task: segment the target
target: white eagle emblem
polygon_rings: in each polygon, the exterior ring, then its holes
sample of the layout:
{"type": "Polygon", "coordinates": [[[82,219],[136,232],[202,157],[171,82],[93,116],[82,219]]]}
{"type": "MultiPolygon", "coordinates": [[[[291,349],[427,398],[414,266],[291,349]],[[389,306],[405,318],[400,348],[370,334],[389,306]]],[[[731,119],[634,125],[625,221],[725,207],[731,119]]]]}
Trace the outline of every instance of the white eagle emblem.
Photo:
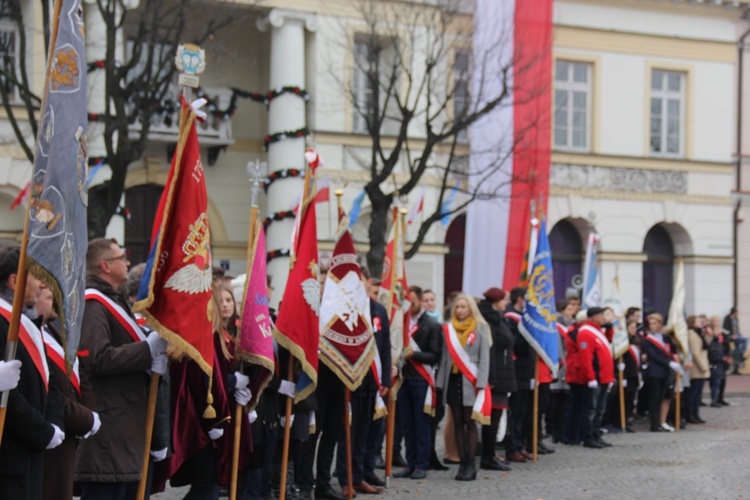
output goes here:
{"type": "Polygon", "coordinates": [[[198,294],[210,291],[212,284],[212,273],[209,244],[210,233],[206,213],[202,213],[195,222],[189,226],[189,233],[182,247],[185,257],[182,263],[191,262],[172,274],[164,286],[178,291],[193,294],[198,294]]]}
{"type": "Polygon", "coordinates": [[[361,281],[359,277],[356,273],[349,271],[346,276],[337,283],[329,279],[326,288],[326,300],[333,304],[337,305],[335,312],[344,323],[350,331],[354,331],[355,327],[359,324],[359,319],[368,306],[368,299],[361,281]]]}
{"type": "Polygon", "coordinates": [[[313,260],[309,264],[308,268],[311,272],[312,277],[302,281],[301,285],[304,299],[315,313],[319,314],[321,298],[320,295],[319,268],[318,263],[313,260]]]}
{"type": "Polygon", "coordinates": [[[165,288],[170,288],[179,292],[183,292],[191,294],[199,294],[210,290],[212,285],[212,268],[202,270],[194,264],[191,264],[183,267],[173,274],[165,284],[165,288]]]}

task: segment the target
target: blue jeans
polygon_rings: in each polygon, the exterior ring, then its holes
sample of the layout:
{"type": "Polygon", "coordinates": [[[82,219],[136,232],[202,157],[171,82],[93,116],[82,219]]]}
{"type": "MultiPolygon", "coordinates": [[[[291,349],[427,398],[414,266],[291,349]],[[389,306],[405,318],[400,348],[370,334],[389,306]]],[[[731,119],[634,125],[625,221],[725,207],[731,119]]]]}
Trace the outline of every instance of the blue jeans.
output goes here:
{"type": "Polygon", "coordinates": [[[602,419],[606,409],[606,405],[608,389],[607,384],[600,384],[596,389],[587,388],[584,413],[584,419],[583,438],[585,442],[598,440],[601,436],[600,430],[602,419]]]}
{"type": "Polygon", "coordinates": [[[570,389],[565,411],[563,434],[563,439],[570,444],[578,444],[582,441],[583,427],[583,412],[585,404],[587,386],[580,384],[569,384],[570,389]]]}
{"type": "MultiPolygon", "coordinates": [[[[272,491],[272,486],[269,469],[274,457],[278,427],[271,427],[259,422],[255,423],[262,426],[263,438],[262,449],[255,448],[254,453],[262,453],[262,466],[249,468],[244,493],[241,500],[257,500],[269,495],[272,491]]],[[[256,446],[262,443],[255,443],[256,446]]]]}
{"type": "Polygon", "coordinates": [[[697,415],[698,411],[699,413],[701,399],[704,385],[706,379],[691,379],[690,392],[690,397],[688,409],[693,413],[697,415]]]}
{"type": "Polygon", "coordinates": [[[718,401],[719,392],[721,384],[723,377],[715,376],[712,375],[710,381],[710,387],[711,401],[714,402],[718,401]]]}
{"type": "Polygon", "coordinates": [[[430,416],[424,412],[424,406],[428,385],[427,381],[421,378],[406,378],[399,392],[397,402],[406,448],[406,460],[410,469],[419,469],[426,470],[429,464],[431,443],[430,416]]]}

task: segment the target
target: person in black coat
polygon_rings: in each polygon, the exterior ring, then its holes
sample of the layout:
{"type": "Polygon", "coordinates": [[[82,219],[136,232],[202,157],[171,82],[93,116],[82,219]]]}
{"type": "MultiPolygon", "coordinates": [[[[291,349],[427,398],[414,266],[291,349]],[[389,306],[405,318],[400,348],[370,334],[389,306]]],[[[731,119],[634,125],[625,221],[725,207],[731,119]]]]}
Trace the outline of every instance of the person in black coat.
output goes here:
{"type": "Polygon", "coordinates": [[[524,441],[523,428],[529,399],[532,394],[532,380],[534,376],[536,357],[535,351],[521,334],[518,328],[525,301],[525,295],[526,289],[522,287],[516,287],[511,292],[510,303],[507,307],[505,314],[506,320],[514,339],[514,346],[513,350],[515,357],[514,365],[516,378],[517,390],[511,393],[509,404],[509,432],[506,438],[506,457],[509,461],[524,462],[531,458],[531,454],[524,450],[524,441]]]}
{"type": "MultiPolygon", "coordinates": [[[[43,488],[43,456],[45,449],[53,449],[60,445],[65,438],[63,405],[59,390],[54,380],[42,375],[34,363],[29,352],[19,338],[17,345],[16,359],[21,360],[21,376],[17,387],[9,392],[9,396],[2,444],[0,448],[0,499],[35,500],[42,498],[43,488]]],[[[16,289],[18,264],[20,256],[20,245],[8,245],[0,249],[0,299],[3,303],[0,318],[0,351],[5,351],[9,329],[11,307],[16,289]]],[[[40,284],[30,273],[27,278],[25,290],[19,292],[24,294],[24,314],[29,319],[36,319],[35,304],[40,284]]],[[[22,318],[30,335],[37,335],[41,343],[41,333],[38,326],[22,318]]],[[[41,345],[41,354],[49,367],[49,362],[41,345]]]]}
{"type": "Polygon", "coordinates": [[[495,447],[499,423],[503,409],[507,409],[508,405],[507,393],[517,391],[513,358],[514,338],[503,315],[505,309],[509,301],[505,292],[498,288],[494,287],[487,290],[484,294],[485,299],[478,304],[479,311],[490,326],[492,341],[490,352],[490,368],[488,382],[490,386],[492,395],[492,410],[491,423],[482,427],[482,458],[480,464],[481,469],[507,471],[511,468],[496,456],[495,447]]]}
{"type": "MultiPolygon", "coordinates": [[[[649,363],[645,373],[650,385],[649,404],[649,411],[651,422],[650,431],[655,432],[661,432],[670,430],[666,424],[666,412],[663,408],[663,402],[667,398],[672,372],[679,371],[679,365],[672,356],[677,352],[669,336],[662,333],[663,323],[663,317],[657,313],[653,313],[648,316],[648,333],[641,342],[642,351],[647,357],[649,363]]],[[[668,403],[665,407],[668,411],[668,403]]]]}
{"type": "Polygon", "coordinates": [[[432,386],[434,396],[434,367],[439,364],[442,355],[443,345],[442,329],[436,321],[425,313],[421,303],[422,289],[412,285],[409,290],[410,312],[410,349],[405,349],[405,362],[403,371],[404,381],[399,391],[397,402],[399,415],[407,450],[407,468],[393,475],[396,477],[409,477],[413,479],[422,479],[426,477],[426,470],[429,465],[431,440],[430,415],[425,410],[428,387],[432,386]],[[423,374],[423,369],[433,369],[433,380],[428,381],[423,374]]]}

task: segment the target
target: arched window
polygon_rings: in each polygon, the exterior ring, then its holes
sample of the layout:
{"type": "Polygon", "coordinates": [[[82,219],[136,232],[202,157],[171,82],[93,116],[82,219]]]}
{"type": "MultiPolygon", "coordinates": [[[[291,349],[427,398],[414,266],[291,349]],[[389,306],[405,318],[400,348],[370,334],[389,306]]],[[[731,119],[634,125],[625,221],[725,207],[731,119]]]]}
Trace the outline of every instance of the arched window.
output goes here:
{"type": "Polygon", "coordinates": [[[160,185],[147,184],[131,187],[125,191],[125,205],[130,213],[130,217],[125,224],[125,246],[129,252],[129,259],[133,266],[146,261],[150,249],[152,230],[156,213],[163,189],[160,185]]]}
{"type": "Polygon", "coordinates": [[[584,250],[581,236],[575,225],[568,219],[562,219],[552,229],[549,235],[549,242],[552,255],[555,295],[557,300],[565,299],[566,290],[572,287],[580,288],[582,267],[584,258],[584,250]]]}
{"type": "Polygon", "coordinates": [[[644,243],[644,249],[647,259],[643,264],[643,313],[656,312],[661,313],[666,318],[668,313],[673,291],[674,244],[669,232],[663,225],[659,224],[652,227],[647,234],[644,243]]]}
{"type": "Polygon", "coordinates": [[[466,216],[463,214],[455,218],[451,223],[447,231],[445,242],[449,248],[449,252],[444,258],[444,297],[448,297],[449,294],[454,291],[462,291],[463,282],[464,252],[466,223],[466,216]]]}

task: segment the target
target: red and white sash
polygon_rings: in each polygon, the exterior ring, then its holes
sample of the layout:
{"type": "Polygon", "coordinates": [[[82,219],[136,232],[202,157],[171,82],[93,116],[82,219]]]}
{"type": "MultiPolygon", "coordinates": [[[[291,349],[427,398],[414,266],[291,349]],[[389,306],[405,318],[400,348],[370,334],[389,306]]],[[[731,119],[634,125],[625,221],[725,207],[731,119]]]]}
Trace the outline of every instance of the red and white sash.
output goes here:
{"type": "Polygon", "coordinates": [[[146,337],[144,333],[137,323],[121,306],[99,291],[95,289],[86,289],[85,294],[85,300],[94,300],[102,304],[117,320],[127,332],[134,342],[145,341],[146,337]]]}
{"type": "MultiPolygon", "coordinates": [[[[428,382],[428,387],[423,408],[424,412],[434,417],[436,406],[435,381],[435,368],[431,366],[420,363],[410,357],[408,360],[419,374],[428,382]]],[[[418,324],[416,324],[410,328],[409,336],[410,340],[409,344],[414,352],[422,352],[420,347],[412,338],[418,329],[418,324]]]]}
{"type": "Polygon", "coordinates": [[[628,350],[630,354],[633,358],[635,361],[637,367],[640,371],[641,362],[640,357],[640,353],[638,347],[634,345],[629,345],[628,350]]]}
{"type": "Polygon", "coordinates": [[[677,357],[671,353],[671,349],[665,344],[661,342],[656,338],[650,334],[645,337],[645,338],[659,348],[666,355],[668,360],[673,360],[677,357]]]}
{"type": "Polygon", "coordinates": [[[611,346],[605,335],[604,335],[596,328],[590,325],[584,325],[578,330],[581,331],[585,330],[596,336],[599,341],[606,347],[608,351],[611,351],[611,346]]]}
{"type": "Polygon", "coordinates": [[[511,311],[509,311],[504,314],[505,318],[509,318],[514,320],[516,323],[520,323],[522,318],[522,317],[519,313],[511,311]]]}
{"type": "Polygon", "coordinates": [[[372,363],[371,368],[376,384],[378,392],[376,394],[374,415],[372,416],[374,421],[387,415],[387,408],[382,397],[379,392],[382,384],[382,365],[377,345],[375,345],[375,355],[372,363]]]}
{"type": "MultiPolygon", "coordinates": [[[[29,354],[36,369],[44,383],[45,391],[49,391],[49,367],[47,363],[42,335],[40,331],[32,321],[26,316],[22,314],[19,326],[19,339],[29,354]]],[[[10,324],[12,315],[12,305],[0,297],[0,313],[10,324]]]]}
{"type": "Polygon", "coordinates": [[[46,325],[42,329],[43,339],[47,355],[62,371],[68,375],[77,392],[81,397],[81,392],[79,370],[79,361],[77,355],[72,366],[72,373],[69,373],[65,362],[65,354],[62,346],[57,340],[49,331],[46,325]]]}
{"type": "MultiPolygon", "coordinates": [[[[453,361],[462,373],[470,382],[475,387],[476,395],[475,401],[472,412],[472,419],[484,425],[489,425],[490,423],[492,408],[492,402],[489,384],[482,389],[476,389],[478,373],[478,368],[476,364],[471,361],[468,353],[461,345],[454,327],[450,323],[443,326],[444,335],[448,351],[453,361]]],[[[474,332],[470,332],[469,337],[478,335],[474,332]]]]}

